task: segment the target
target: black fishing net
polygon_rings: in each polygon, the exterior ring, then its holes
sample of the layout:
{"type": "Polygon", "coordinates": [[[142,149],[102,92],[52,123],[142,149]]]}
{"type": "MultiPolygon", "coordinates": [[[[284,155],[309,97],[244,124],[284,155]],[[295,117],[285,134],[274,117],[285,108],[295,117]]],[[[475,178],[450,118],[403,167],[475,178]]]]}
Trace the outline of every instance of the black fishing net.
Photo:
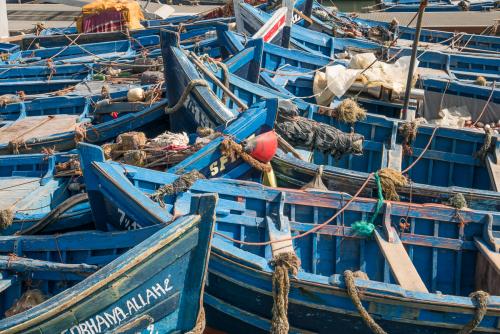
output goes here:
{"type": "Polygon", "coordinates": [[[301,147],[309,149],[316,149],[322,152],[330,154],[338,159],[347,154],[363,154],[363,136],[355,133],[345,133],[327,124],[320,123],[301,117],[295,117],[284,121],[276,123],[276,129],[279,134],[294,147],[301,147]]]}

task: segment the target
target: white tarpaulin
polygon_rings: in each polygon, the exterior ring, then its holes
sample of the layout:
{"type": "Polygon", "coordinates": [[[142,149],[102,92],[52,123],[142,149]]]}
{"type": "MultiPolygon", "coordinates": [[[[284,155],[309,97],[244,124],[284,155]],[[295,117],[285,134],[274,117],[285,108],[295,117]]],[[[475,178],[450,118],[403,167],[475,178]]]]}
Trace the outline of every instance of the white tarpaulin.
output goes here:
{"type": "MultiPolygon", "coordinates": [[[[324,96],[333,95],[337,97],[342,97],[356,81],[362,82],[365,87],[384,87],[393,91],[394,96],[402,95],[405,91],[409,68],[410,60],[409,56],[399,58],[395,63],[389,64],[383,62],[377,61],[373,53],[364,53],[353,56],[348,67],[340,65],[335,65],[326,67],[325,74],[316,72],[314,94],[324,93],[317,97],[317,104],[320,104],[327,102],[324,96]],[[364,68],[368,68],[367,70],[363,72],[364,68]]],[[[418,60],[415,67],[418,68],[418,60]]]]}

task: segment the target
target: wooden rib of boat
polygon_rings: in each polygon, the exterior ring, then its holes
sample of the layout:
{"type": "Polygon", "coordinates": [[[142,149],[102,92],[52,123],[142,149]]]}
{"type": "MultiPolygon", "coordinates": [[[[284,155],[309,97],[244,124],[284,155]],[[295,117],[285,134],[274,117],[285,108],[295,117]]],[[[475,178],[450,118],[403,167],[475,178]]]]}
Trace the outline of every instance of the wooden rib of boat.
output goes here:
{"type": "MultiPolygon", "coordinates": [[[[347,51],[356,52],[368,52],[385,53],[389,59],[392,56],[398,57],[410,55],[412,49],[406,48],[393,48],[384,51],[378,43],[360,39],[348,38],[334,38],[328,35],[305,28],[294,24],[291,31],[292,42],[292,46],[298,49],[309,52],[322,54],[333,59],[335,54],[347,51]]],[[[425,50],[419,50],[418,57],[420,62],[418,67],[441,70],[446,72],[453,78],[454,71],[463,77],[465,74],[470,78],[476,78],[483,75],[486,79],[499,81],[500,65],[499,57],[483,57],[476,55],[447,54],[442,52],[425,50]]],[[[245,3],[240,3],[242,18],[245,23],[245,30],[249,35],[253,35],[272,15],[245,3]]]]}
{"type": "MultiPolygon", "coordinates": [[[[399,190],[402,199],[420,202],[446,202],[457,193],[463,194],[471,207],[492,210],[497,210],[500,206],[500,198],[496,190],[497,149],[494,148],[486,165],[472,155],[484,144],[485,134],[478,131],[440,128],[436,132],[430,151],[424,155],[424,163],[411,172],[412,184],[399,190]],[[435,164],[436,173],[433,172],[432,164],[435,164]],[[466,168],[468,172],[463,172],[459,168],[466,168]],[[467,178],[463,175],[473,173],[467,178]]],[[[435,127],[422,125],[417,133],[418,139],[412,156],[403,156],[401,148],[402,138],[397,132],[403,121],[373,114],[368,114],[365,120],[357,122],[353,125],[354,131],[365,136],[363,155],[346,157],[338,161],[319,152],[312,153],[313,162],[305,162],[288,155],[278,154],[272,162],[279,184],[283,186],[300,187],[307,183],[315,176],[320,164],[325,165],[323,178],[330,189],[354,193],[371,172],[390,166],[401,170],[409,165],[427,143],[435,127]],[[401,153],[400,160],[394,158],[393,151],[401,153]]],[[[320,122],[331,124],[349,133],[351,125],[339,123],[337,119],[318,112],[318,106],[306,102],[274,84],[275,90],[257,84],[256,72],[260,61],[281,64],[288,62],[308,68],[313,61],[308,59],[315,57],[294,51],[280,50],[271,53],[267,51],[277,46],[259,44],[254,47],[250,41],[246,50],[232,57],[226,64],[229,71],[239,75],[229,75],[229,87],[237,97],[247,104],[271,98],[292,99],[299,109],[301,114],[320,122]],[[248,77],[252,82],[243,79],[248,77]]],[[[205,77],[213,96],[222,97],[222,91],[209,77],[205,77]]],[[[189,64],[188,57],[180,51],[169,55],[183,58],[177,62],[189,64]]],[[[369,189],[362,194],[368,196],[377,195],[375,183],[370,183],[369,189]]],[[[261,72],[260,82],[272,84],[272,79],[266,80],[266,72],[261,72]]],[[[223,74],[220,68],[216,75],[219,79],[223,79],[223,74]]],[[[238,108],[228,100],[226,106],[234,109],[238,108]]],[[[166,56],[166,63],[172,61],[166,56]]],[[[232,41],[226,40],[226,45],[232,41]]],[[[494,142],[498,142],[495,135],[494,142]]]]}
{"type": "Polygon", "coordinates": [[[33,228],[44,218],[48,219],[44,226],[37,228],[37,232],[48,233],[55,233],[84,227],[93,222],[89,206],[85,195],[78,195],[75,185],[79,185],[78,179],[68,176],[56,176],[56,164],[65,163],[72,159],[77,159],[76,151],[69,153],[52,155],[36,154],[5,156],[0,156],[0,213],[2,217],[0,235],[10,235],[33,228]],[[66,201],[63,210],[59,210],[50,216],[52,212],[66,201]],[[78,198],[69,199],[76,194],[78,198]]]}
{"type": "MultiPolygon", "coordinates": [[[[49,287],[50,277],[79,276],[82,280],[86,273],[99,270],[79,283],[59,293],[33,308],[0,321],[0,333],[72,333],[85,331],[102,332],[164,333],[177,332],[185,333],[201,325],[202,295],[208,260],[215,215],[214,210],[217,199],[215,195],[201,195],[193,197],[191,214],[172,220],[164,221],[160,226],[169,225],[153,234],[154,230],[134,231],[116,234],[112,232],[97,234],[98,246],[91,239],[81,252],[82,246],[74,247],[79,242],[78,234],[65,237],[83,261],[92,260],[93,249],[97,253],[104,243],[104,251],[109,251],[111,258],[118,257],[100,270],[97,265],[73,264],[75,260],[68,258],[53,262],[22,258],[10,259],[8,266],[2,266],[2,260],[9,261],[8,257],[0,258],[0,264],[3,268],[2,295],[15,296],[21,282],[21,275],[33,272],[39,273],[44,287],[49,287]],[[124,248],[117,244],[110,244],[109,241],[120,241],[124,248]],[[120,256],[124,249],[134,247],[120,256]],[[140,239],[145,240],[134,246],[140,239]],[[53,275],[58,271],[61,275],[53,275]]],[[[79,233],[85,239],[96,234],[92,232],[79,233]]],[[[49,244],[55,237],[48,237],[43,242],[49,244]]],[[[30,242],[24,237],[18,242],[30,242]]],[[[105,255],[100,262],[105,262],[105,255]]]]}
{"type": "MultiPolygon", "coordinates": [[[[498,332],[497,322],[500,315],[497,280],[499,271],[497,259],[499,246],[497,228],[499,217],[497,213],[456,209],[440,205],[385,202],[381,213],[374,218],[377,228],[372,237],[357,235],[353,222],[367,220],[376,212],[377,200],[357,198],[327,225],[307,236],[293,240],[293,247],[302,264],[297,276],[291,278],[288,311],[291,333],[329,332],[334,328],[339,333],[365,333],[369,331],[346,292],[344,270],[361,271],[367,275],[354,280],[356,287],[364,292],[359,296],[373,318],[389,333],[405,333],[417,330],[423,333],[453,333],[465,326],[479,312],[468,294],[479,289],[490,291],[485,316],[475,330],[479,332],[498,332]],[[492,276],[483,281],[484,270],[491,270],[492,276]]],[[[269,263],[273,255],[270,245],[242,245],[233,241],[264,242],[289,231],[294,235],[305,232],[329,219],[352,198],[342,193],[268,188],[256,183],[223,179],[197,180],[187,193],[164,197],[165,207],[149,198],[157,189],[178,179],[177,175],[109,162],[95,160],[83,173],[92,173],[105,201],[108,215],[117,219],[113,212],[119,209],[127,219],[155,224],[189,206],[191,194],[218,192],[220,200],[216,209],[217,221],[209,267],[209,280],[204,299],[210,326],[230,332],[258,333],[269,331],[273,301],[271,277],[273,270],[269,263]],[[122,195],[127,200],[117,200],[122,195]]]]}
{"type": "MultiPolygon", "coordinates": [[[[103,100],[101,96],[91,96],[87,97],[77,96],[42,98],[31,101],[9,104],[0,109],[0,117],[10,121],[0,129],[0,154],[37,153],[46,148],[62,151],[73,149],[78,141],[86,141],[96,143],[102,143],[126,131],[132,131],[150,125],[164,117],[164,109],[167,104],[167,99],[160,99],[152,103],[148,102],[128,102],[122,98],[132,86],[127,85],[111,92],[112,100],[103,100]],[[110,114],[116,110],[116,118],[110,114]],[[94,103],[98,100],[102,102],[94,103]]],[[[143,85],[144,89],[151,89],[153,85],[143,85]]],[[[132,85],[136,87],[142,86],[132,85]]]]}

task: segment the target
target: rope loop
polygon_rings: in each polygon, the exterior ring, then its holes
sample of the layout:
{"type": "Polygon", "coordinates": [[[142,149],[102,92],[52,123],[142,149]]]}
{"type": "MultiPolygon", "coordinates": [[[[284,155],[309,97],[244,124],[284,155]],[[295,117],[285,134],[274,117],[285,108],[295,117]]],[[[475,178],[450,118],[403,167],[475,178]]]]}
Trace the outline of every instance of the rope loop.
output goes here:
{"type": "Polygon", "coordinates": [[[344,273],[344,280],[346,285],[346,289],[349,296],[352,302],[358,311],[361,317],[364,322],[370,329],[373,333],[378,334],[387,334],[380,325],[378,325],[362,304],[360,297],[360,293],[356,287],[354,279],[355,277],[353,272],[347,269],[344,273]]]}
{"type": "Polygon", "coordinates": [[[483,319],[486,314],[487,310],[489,295],[488,293],[480,290],[475,292],[471,293],[470,297],[472,301],[476,308],[475,309],[474,317],[457,333],[459,334],[468,334],[475,330],[483,319]]]}
{"type": "Polygon", "coordinates": [[[174,106],[165,108],[165,114],[171,114],[177,112],[184,104],[193,88],[199,86],[205,87],[209,87],[207,82],[205,81],[207,80],[199,79],[194,79],[189,82],[178,101],[177,102],[174,106]]]}

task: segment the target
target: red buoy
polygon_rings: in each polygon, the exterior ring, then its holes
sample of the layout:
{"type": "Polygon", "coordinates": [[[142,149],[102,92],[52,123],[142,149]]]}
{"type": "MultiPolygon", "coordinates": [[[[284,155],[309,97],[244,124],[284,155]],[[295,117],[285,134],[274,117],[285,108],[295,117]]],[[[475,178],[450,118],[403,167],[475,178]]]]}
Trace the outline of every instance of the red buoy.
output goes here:
{"type": "Polygon", "coordinates": [[[278,139],[276,134],[273,130],[254,137],[243,142],[243,146],[246,152],[256,159],[262,162],[266,163],[270,161],[274,156],[277,150],[278,144],[278,139]]]}

